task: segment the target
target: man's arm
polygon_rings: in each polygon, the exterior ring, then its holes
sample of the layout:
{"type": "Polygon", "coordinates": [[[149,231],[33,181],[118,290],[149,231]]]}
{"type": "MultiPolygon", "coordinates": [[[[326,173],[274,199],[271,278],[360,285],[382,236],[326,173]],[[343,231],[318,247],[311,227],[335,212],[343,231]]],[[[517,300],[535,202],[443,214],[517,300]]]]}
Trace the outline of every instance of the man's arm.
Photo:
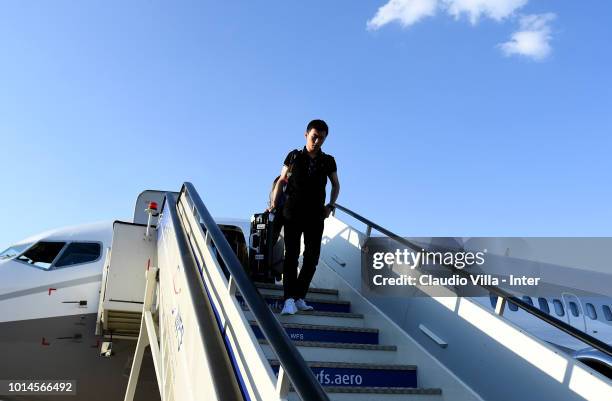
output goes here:
{"type": "Polygon", "coordinates": [[[340,185],[338,177],[337,172],[333,172],[330,176],[330,179],[332,187],[330,197],[330,202],[326,207],[326,217],[328,217],[335,206],[335,203],[338,197],[340,190],[340,185]]]}
{"type": "Polygon", "coordinates": [[[288,166],[284,165],[282,166],[280,177],[277,181],[273,191],[272,202],[270,206],[270,211],[275,208],[279,200],[282,190],[282,186],[287,182],[288,176],[287,178],[288,172],[288,166]]]}

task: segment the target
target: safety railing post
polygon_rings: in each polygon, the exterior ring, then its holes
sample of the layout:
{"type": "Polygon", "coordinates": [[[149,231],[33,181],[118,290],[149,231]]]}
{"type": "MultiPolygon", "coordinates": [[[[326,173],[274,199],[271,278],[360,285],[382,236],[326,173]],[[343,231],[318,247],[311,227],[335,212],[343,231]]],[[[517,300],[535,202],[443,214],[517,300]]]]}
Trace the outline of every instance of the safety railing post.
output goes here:
{"type": "Polygon", "coordinates": [[[498,295],[497,300],[495,307],[495,313],[500,316],[504,316],[503,315],[507,301],[506,298],[499,296],[498,295]]]}
{"type": "Polygon", "coordinates": [[[233,276],[230,276],[228,284],[228,293],[231,295],[229,296],[233,296],[236,294],[237,286],[233,276]]]}
{"type": "Polygon", "coordinates": [[[276,389],[278,395],[281,400],[286,400],[288,396],[290,385],[289,378],[282,366],[280,366],[278,376],[276,389]]]}

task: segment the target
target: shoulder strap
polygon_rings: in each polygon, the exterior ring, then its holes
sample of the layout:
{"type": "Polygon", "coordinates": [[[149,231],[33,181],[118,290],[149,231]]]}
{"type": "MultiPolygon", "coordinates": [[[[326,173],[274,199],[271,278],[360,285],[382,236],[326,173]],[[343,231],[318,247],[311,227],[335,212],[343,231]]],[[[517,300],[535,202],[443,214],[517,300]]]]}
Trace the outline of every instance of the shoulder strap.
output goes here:
{"type": "Polygon", "coordinates": [[[292,154],[289,166],[288,167],[288,175],[290,176],[292,172],[293,167],[297,158],[301,151],[297,149],[292,150],[292,154]]]}

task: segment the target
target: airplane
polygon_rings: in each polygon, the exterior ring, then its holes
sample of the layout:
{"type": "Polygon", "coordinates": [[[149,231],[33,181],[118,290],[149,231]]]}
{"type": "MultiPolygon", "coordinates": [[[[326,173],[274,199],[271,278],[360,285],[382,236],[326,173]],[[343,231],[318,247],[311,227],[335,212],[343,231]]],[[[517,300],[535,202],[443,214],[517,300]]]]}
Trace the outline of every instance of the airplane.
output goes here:
{"type": "Polygon", "coordinates": [[[112,237],[112,222],[99,222],[97,223],[69,227],[48,231],[19,241],[0,253],[0,323],[30,319],[53,318],[60,321],[65,316],[96,314],[98,307],[98,298],[105,253],[111,245],[112,237]]]}
{"type": "MultiPolygon", "coordinates": [[[[587,296],[579,295],[569,292],[562,292],[557,297],[547,296],[534,297],[527,295],[518,296],[521,300],[547,314],[607,344],[612,344],[612,298],[601,296],[587,296]]],[[[544,322],[534,317],[511,302],[508,302],[504,313],[504,317],[539,338],[548,342],[606,376],[612,379],[612,357],[590,347],[585,347],[585,344],[544,322]]],[[[498,297],[492,294],[489,298],[489,306],[495,310],[498,297]]],[[[481,304],[485,305],[488,303],[479,298],[481,304]]]]}
{"type": "MultiPolygon", "coordinates": [[[[133,221],[104,221],[49,230],[18,241],[0,253],[0,376],[1,380],[45,379],[62,380],[69,379],[78,385],[76,400],[104,401],[124,398],[136,344],[135,339],[113,339],[113,330],[104,330],[99,316],[103,278],[113,243],[114,225],[119,224],[144,226],[148,218],[145,209],[152,200],[162,204],[166,192],[149,190],[141,192],[136,202],[133,221]],[[103,352],[104,343],[109,337],[113,345],[112,352],[103,352]]],[[[250,221],[237,219],[218,219],[219,227],[242,262],[247,264],[248,255],[244,238],[248,238],[250,221]]],[[[140,401],[161,399],[149,348],[147,349],[135,398],[140,401]]],[[[45,400],[54,401],[54,395],[45,395],[45,400]]],[[[10,400],[0,394],[0,401],[10,400]]],[[[148,222],[155,226],[156,218],[148,222]]]]}
{"type": "MultiPolygon", "coordinates": [[[[61,381],[77,394],[76,400],[95,400],[122,399],[127,382],[125,371],[129,367],[133,352],[134,342],[117,343],[114,358],[101,358],[99,350],[104,337],[96,334],[97,316],[105,254],[111,245],[113,232],[113,222],[100,222],[51,230],[19,241],[0,253],[0,351],[2,358],[0,365],[0,378],[20,383],[24,380],[52,380],[61,381]]],[[[153,368],[145,363],[138,400],[160,400],[153,368]]],[[[66,399],[57,395],[44,395],[47,400],[66,399]]],[[[0,395],[0,400],[9,400],[0,395]]]]}
{"type": "MultiPolygon", "coordinates": [[[[122,222],[107,221],[52,230],[18,241],[0,253],[0,351],[3,356],[0,366],[0,376],[4,379],[31,377],[78,380],[81,399],[94,400],[120,399],[127,384],[127,377],[135,344],[129,341],[121,343],[113,348],[114,358],[100,358],[100,349],[106,333],[100,332],[98,311],[107,254],[112,246],[114,224],[122,222]],[[99,380],[105,381],[105,392],[100,391],[99,380]]],[[[567,292],[555,297],[523,297],[524,301],[590,335],[608,344],[612,344],[612,297],[588,297],[567,292]]],[[[549,342],[607,376],[611,377],[612,360],[600,352],[587,348],[583,344],[524,312],[510,302],[503,316],[538,337],[549,342]]],[[[249,221],[226,219],[218,223],[238,255],[243,255],[249,233],[249,221]]],[[[159,400],[159,392],[151,358],[144,358],[144,364],[136,400],[159,400]]],[[[146,190],[138,199],[137,210],[152,197],[146,190]]],[[[489,307],[495,308],[496,298],[491,297],[490,302],[481,297],[489,307]]],[[[134,222],[124,224],[143,224],[135,217],[134,222]]]]}

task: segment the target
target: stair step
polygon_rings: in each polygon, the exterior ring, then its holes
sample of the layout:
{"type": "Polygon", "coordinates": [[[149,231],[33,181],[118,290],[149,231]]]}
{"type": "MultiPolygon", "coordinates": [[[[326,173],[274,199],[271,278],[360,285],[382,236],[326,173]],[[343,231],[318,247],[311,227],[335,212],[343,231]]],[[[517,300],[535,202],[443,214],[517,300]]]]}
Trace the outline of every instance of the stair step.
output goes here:
{"type": "MultiPolygon", "coordinates": [[[[281,284],[255,282],[255,286],[258,288],[262,288],[273,289],[283,290],[283,285],[281,284]]],[[[338,295],[338,290],[336,289],[310,287],[308,292],[324,293],[329,294],[338,295]]]]}
{"type": "MultiPolygon", "coordinates": [[[[413,365],[402,365],[359,363],[350,363],[317,361],[315,362],[306,362],[321,385],[325,386],[344,387],[380,387],[403,388],[417,388],[417,368],[413,365]]],[[[276,360],[269,360],[270,364],[275,374],[278,374],[280,363],[276,360]]]]}
{"type": "Polygon", "coordinates": [[[141,319],[140,317],[136,318],[118,317],[111,316],[110,318],[109,316],[109,324],[114,322],[116,323],[120,323],[133,324],[140,325],[141,323],[141,319]]]}
{"type": "MultiPolygon", "coordinates": [[[[332,325],[339,324],[348,327],[364,327],[364,318],[362,314],[338,312],[314,311],[301,311],[293,315],[280,315],[280,309],[271,309],[279,322],[286,323],[316,324],[319,325],[332,325]]],[[[249,310],[249,309],[243,306],[243,310],[245,311],[245,315],[248,320],[255,320],[254,316],[249,310]]]]}
{"type": "Polygon", "coordinates": [[[110,330],[105,330],[104,333],[105,337],[111,338],[122,338],[137,339],[139,336],[140,331],[139,330],[133,331],[135,330],[122,330],[112,329],[110,330]]]}
{"type": "MultiPolygon", "coordinates": [[[[313,360],[329,362],[339,362],[356,363],[365,361],[378,364],[390,364],[396,362],[397,357],[396,346],[390,345],[359,344],[351,343],[338,343],[307,341],[293,341],[294,344],[302,355],[305,360],[313,360]]],[[[266,339],[259,340],[265,355],[268,359],[275,359],[276,355],[266,339]]]]}
{"type": "Polygon", "coordinates": [[[139,312],[120,311],[112,310],[108,310],[108,317],[117,318],[125,318],[136,319],[140,320],[143,313],[139,312]]]}
{"type": "Polygon", "coordinates": [[[140,331],[140,323],[136,324],[116,323],[118,322],[110,321],[108,324],[107,329],[110,330],[132,331],[140,331]]]}
{"type": "MultiPolygon", "coordinates": [[[[324,299],[318,298],[311,298],[307,297],[305,300],[308,304],[314,307],[318,311],[343,312],[350,313],[350,302],[346,301],[324,299]]],[[[284,302],[283,297],[281,296],[266,294],[261,294],[264,299],[272,309],[282,309],[284,302]]],[[[238,301],[241,305],[247,305],[241,295],[237,294],[236,297],[238,301]]]]}
{"type": "MultiPolygon", "coordinates": [[[[378,329],[359,327],[333,326],[325,325],[302,324],[289,323],[281,323],[291,340],[343,343],[374,344],[378,344],[379,340],[378,329]]],[[[249,322],[257,338],[264,338],[263,334],[259,328],[256,321],[249,322]]]]}
{"type": "MultiPolygon", "coordinates": [[[[360,401],[384,400],[385,401],[430,401],[441,398],[442,392],[440,388],[405,388],[383,387],[362,387],[340,386],[322,386],[331,401],[351,401],[355,400],[360,401]]],[[[289,393],[288,401],[296,401],[300,400],[298,394],[293,391],[289,393]]]]}
{"type": "MultiPolygon", "coordinates": [[[[338,290],[335,289],[317,288],[312,287],[308,289],[307,298],[310,297],[323,299],[336,300],[338,299],[338,290]]],[[[282,296],[284,291],[282,285],[269,283],[255,283],[256,289],[257,287],[262,295],[273,295],[282,296]]]]}

